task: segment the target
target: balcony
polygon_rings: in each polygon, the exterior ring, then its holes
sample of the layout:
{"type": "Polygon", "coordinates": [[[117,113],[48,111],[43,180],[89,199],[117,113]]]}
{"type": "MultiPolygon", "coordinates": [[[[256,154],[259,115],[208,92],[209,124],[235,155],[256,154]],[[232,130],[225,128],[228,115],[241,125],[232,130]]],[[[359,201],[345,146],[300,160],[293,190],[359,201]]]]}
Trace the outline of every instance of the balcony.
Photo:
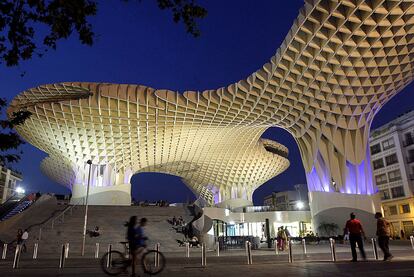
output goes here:
{"type": "Polygon", "coordinates": [[[410,180],[414,180],[414,174],[409,174],[409,178],[410,180]]]}
{"type": "Polygon", "coordinates": [[[412,138],[406,138],[403,142],[403,146],[406,147],[414,144],[414,139],[412,138]]]}

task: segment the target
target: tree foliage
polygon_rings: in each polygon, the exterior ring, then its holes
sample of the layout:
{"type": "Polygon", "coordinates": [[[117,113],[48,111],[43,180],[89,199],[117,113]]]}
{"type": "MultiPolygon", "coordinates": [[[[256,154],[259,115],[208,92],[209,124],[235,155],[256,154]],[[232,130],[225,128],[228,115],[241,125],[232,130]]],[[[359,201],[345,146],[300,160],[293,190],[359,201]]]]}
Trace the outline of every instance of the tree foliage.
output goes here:
{"type": "MultiPolygon", "coordinates": [[[[68,38],[71,34],[76,34],[81,44],[92,45],[94,42],[95,34],[92,26],[89,20],[93,16],[95,16],[98,10],[98,0],[0,0],[0,62],[4,63],[8,66],[16,66],[23,60],[28,60],[32,58],[34,54],[41,56],[49,49],[56,49],[59,40],[68,38]]],[[[196,4],[194,0],[152,0],[157,2],[159,8],[163,10],[171,10],[173,15],[173,21],[177,23],[182,21],[186,27],[186,31],[195,37],[199,36],[200,32],[196,23],[196,19],[203,18],[207,15],[207,11],[202,7],[196,4]]],[[[123,0],[123,2],[133,2],[130,0],[123,0]]]]}
{"type": "MultiPolygon", "coordinates": [[[[0,120],[0,165],[6,165],[11,163],[16,162],[20,159],[19,153],[17,150],[20,145],[24,143],[24,142],[20,137],[12,128],[23,123],[31,114],[30,112],[22,110],[12,114],[11,118],[5,119],[0,120]]],[[[3,118],[3,111],[7,104],[7,100],[0,98],[0,114],[3,118]]]]}

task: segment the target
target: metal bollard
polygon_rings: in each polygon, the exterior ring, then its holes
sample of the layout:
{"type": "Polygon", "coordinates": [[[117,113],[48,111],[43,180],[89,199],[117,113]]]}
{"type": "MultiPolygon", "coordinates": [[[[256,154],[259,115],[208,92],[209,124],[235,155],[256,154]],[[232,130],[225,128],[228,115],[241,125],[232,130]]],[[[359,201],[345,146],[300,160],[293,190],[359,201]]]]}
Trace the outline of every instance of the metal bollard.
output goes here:
{"type": "Polygon", "coordinates": [[[99,247],[100,247],[99,243],[96,243],[95,246],[95,257],[96,259],[99,258],[99,247]]]}
{"type": "Polygon", "coordinates": [[[21,251],[21,245],[17,245],[16,247],[13,263],[13,269],[15,269],[19,268],[19,263],[21,251]]]}
{"type": "Polygon", "coordinates": [[[275,254],[278,255],[279,255],[278,242],[276,238],[274,242],[275,246],[275,254]]]}
{"type": "Polygon", "coordinates": [[[31,258],[36,259],[37,259],[38,251],[38,243],[36,243],[34,244],[33,257],[31,258]]]}
{"type": "Polygon", "coordinates": [[[186,257],[190,257],[190,253],[189,242],[187,242],[185,243],[186,251],[186,257]]]}
{"type": "Polygon", "coordinates": [[[59,268],[64,268],[66,256],[66,244],[62,244],[61,249],[59,264],[59,268]]]}
{"type": "Polygon", "coordinates": [[[305,254],[307,254],[306,241],[303,237],[302,242],[303,250],[303,254],[307,255],[305,254]]]}
{"type": "Polygon", "coordinates": [[[69,255],[69,243],[65,243],[65,259],[67,259],[69,255]]]}
{"type": "Polygon", "coordinates": [[[216,255],[219,256],[220,256],[220,245],[217,241],[216,246],[216,255]]]}
{"type": "Polygon", "coordinates": [[[289,237],[287,241],[288,245],[288,259],[289,263],[293,263],[293,259],[292,244],[290,239],[289,237]]]}
{"type": "Polygon", "coordinates": [[[375,260],[378,260],[379,259],[378,254],[377,246],[376,242],[376,238],[373,238],[371,239],[373,250],[375,260]]]}
{"type": "Polygon", "coordinates": [[[336,241],[332,238],[329,239],[330,244],[331,258],[333,262],[336,262],[336,255],[335,242],[336,241]]]}
{"type": "Polygon", "coordinates": [[[410,236],[410,239],[412,250],[414,250],[414,236],[410,236]]]}
{"type": "Polygon", "coordinates": [[[108,247],[108,251],[106,251],[110,254],[107,255],[106,267],[109,268],[111,264],[112,260],[111,254],[112,248],[112,244],[109,244],[108,247]]]}
{"type": "Polygon", "coordinates": [[[202,243],[201,248],[201,253],[202,259],[201,264],[202,266],[206,266],[206,247],[205,243],[202,243]]]}
{"type": "Polygon", "coordinates": [[[38,239],[40,242],[42,235],[42,228],[39,228],[39,234],[38,239]]]}
{"type": "Polygon", "coordinates": [[[4,260],[6,259],[7,253],[8,244],[6,243],[4,243],[3,246],[2,256],[1,259],[4,260]]]}
{"type": "Polygon", "coordinates": [[[248,265],[252,264],[252,257],[251,246],[251,242],[247,241],[245,243],[246,251],[247,263],[248,265]]]}
{"type": "Polygon", "coordinates": [[[160,261],[159,255],[160,247],[160,243],[156,243],[155,248],[155,250],[158,252],[155,252],[155,267],[158,267],[160,263],[159,261],[160,261]]]}

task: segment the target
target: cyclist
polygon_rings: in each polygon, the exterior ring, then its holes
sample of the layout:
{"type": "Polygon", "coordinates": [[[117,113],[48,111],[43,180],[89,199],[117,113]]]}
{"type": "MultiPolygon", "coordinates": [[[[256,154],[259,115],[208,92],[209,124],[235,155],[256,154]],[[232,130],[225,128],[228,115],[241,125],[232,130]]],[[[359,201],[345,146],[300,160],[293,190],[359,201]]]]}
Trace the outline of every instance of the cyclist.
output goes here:
{"type": "Polygon", "coordinates": [[[130,252],[130,256],[132,261],[132,276],[135,276],[135,265],[137,258],[138,254],[140,254],[146,247],[146,241],[148,238],[144,235],[144,231],[143,228],[147,223],[147,219],[145,218],[141,218],[140,223],[138,227],[136,227],[137,220],[137,216],[131,216],[131,217],[128,223],[127,237],[129,245],[130,252]]]}

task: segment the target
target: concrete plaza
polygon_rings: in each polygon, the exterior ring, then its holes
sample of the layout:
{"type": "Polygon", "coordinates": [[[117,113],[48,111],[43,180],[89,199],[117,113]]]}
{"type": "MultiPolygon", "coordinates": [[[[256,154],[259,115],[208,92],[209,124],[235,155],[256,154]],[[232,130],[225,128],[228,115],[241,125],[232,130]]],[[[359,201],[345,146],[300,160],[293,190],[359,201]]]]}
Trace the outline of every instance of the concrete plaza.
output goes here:
{"type": "MultiPolygon", "coordinates": [[[[375,261],[370,243],[366,245],[368,261],[355,263],[349,262],[351,257],[349,246],[337,245],[337,261],[332,263],[328,245],[308,245],[307,254],[303,254],[302,245],[295,245],[293,249],[294,255],[294,263],[288,263],[288,253],[275,254],[274,250],[253,250],[253,264],[248,266],[244,250],[234,250],[222,251],[219,257],[212,251],[207,252],[207,267],[201,267],[200,249],[191,249],[190,258],[184,257],[184,252],[165,253],[167,260],[167,265],[165,269],[159,276],[241,276],[245,277],[250,276],[353,276],[357,274],[365,276],[414,276],[414,252],[408,243],[390,246],[395,258],[390,262],[375,261]]],[[[11,257],[4,261],[0,261],[0,276],[106,276],[100,268],[99,259],[94,259],[90,257],[80,258],[74,252],[66,261],[65,268],[58,269],[59,262],[58,257],[42,257],[39,253],[39,259],[33,261],[29,254],[24,254],[17,269],[12,269],[12,261],[11,257]]],[[[145,276],[141,272],[140,276],[145,276]]]]}

